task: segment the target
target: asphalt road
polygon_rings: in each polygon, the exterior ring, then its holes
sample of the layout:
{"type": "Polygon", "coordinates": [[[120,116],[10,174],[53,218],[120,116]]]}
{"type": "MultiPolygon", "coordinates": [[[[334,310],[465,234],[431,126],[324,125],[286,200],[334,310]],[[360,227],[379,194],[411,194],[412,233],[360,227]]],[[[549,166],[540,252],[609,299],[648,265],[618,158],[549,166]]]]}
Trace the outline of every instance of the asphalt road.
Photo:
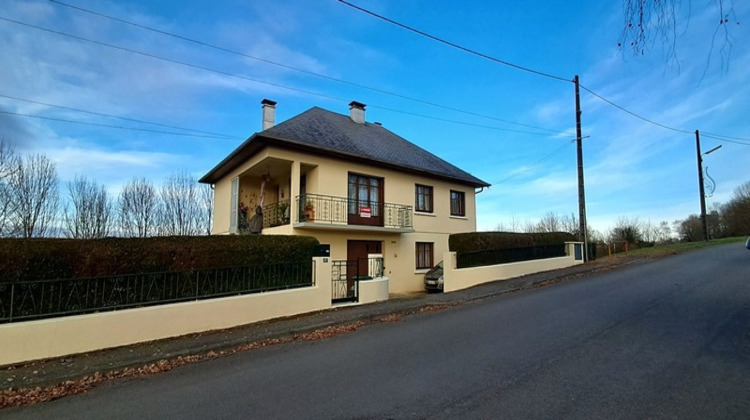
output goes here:
{"type": "Polygon", "coordinates": [[[2,419],[158,418],[163,419],[210,418],[598,418],[748,418],[750,414],[750,253],[738,243],[675,256],[540,289],[502,295],[444,310],[411,316],[394,323],[373,324],[330,339],[273,346],[179,368],[165,374],[108,383],[87,393],[41,404],[1,410],[2,419]]]}

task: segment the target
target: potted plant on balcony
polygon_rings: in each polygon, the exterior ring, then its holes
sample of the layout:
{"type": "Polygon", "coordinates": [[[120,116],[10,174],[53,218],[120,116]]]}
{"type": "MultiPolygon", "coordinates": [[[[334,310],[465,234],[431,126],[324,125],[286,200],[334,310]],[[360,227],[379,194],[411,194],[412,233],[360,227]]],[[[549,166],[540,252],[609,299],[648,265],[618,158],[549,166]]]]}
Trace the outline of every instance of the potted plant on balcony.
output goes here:
{"type": "Polygon", "coordinates": [[[287,224],[289,221],[289,217],[288,212],[289,204],[287,201],[283,201],[279,203],[278,208],[278,217],[279,221],[283,224],[287,224]]]}
{"type": "Polygon", "coordinates": [[[314,205],[312,201],[307,201],[304,207],[304,211],[305,221],[314,221],[315,217],[315,210],[314,205]]]}

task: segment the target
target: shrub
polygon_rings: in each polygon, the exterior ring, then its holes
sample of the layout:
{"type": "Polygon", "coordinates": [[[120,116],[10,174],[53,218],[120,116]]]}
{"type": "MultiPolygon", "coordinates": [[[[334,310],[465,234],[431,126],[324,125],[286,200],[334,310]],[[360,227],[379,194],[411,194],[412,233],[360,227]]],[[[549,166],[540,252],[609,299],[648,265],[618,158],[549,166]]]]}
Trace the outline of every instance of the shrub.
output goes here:
{"type": "Polygon", "coordinates": [[[318,241],[313,237],[270,235],[234,235],[230,236],[213,236],[136,238],[72,239],[0,239],[0,281],[12,281],[116,275],[166,271],[186,271],[198,269],[246,266],[309,260],[318,241]]]}
{"type": "Polygon", "coordinates": [[[566,242],[576,241],[575,235],[565,232],[518,233],[504,232],[473,232],[469,233],[452,234],[449,238],[449,250],[455,252],[467,252],[508,249],[541,246],[564,244],[566,242]]]}

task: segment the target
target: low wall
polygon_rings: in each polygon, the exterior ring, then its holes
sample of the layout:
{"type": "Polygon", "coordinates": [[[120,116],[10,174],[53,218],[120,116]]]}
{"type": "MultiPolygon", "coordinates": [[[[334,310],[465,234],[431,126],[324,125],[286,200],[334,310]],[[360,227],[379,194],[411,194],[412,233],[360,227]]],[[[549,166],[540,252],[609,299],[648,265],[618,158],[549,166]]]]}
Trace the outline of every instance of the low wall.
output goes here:
{"type": "Polygon", "coordinates": [[[488,282],[507,279],[550,270],[564,268],[583,263],[582,258],[576,259],[576,246],[581,247],[581,243],[566,243],[566,256],[560,257],[488,266],[464,268],[460,269],[456,268],[457,260],[455,252],[446,252],[443,259],[444,263],[444,292],[450,292],[464,289],[488,282]]]}
{"type": "MultiPolygon", "coordinates": [[[[311,287],[164,305],[0,325],[0,366],[97,350],[142,342],[231,327],[276,318],[311,312],[331,308],[331,263],[329,258],[313,258],[315,285],[311,287]]],[[[368,292],[368,295],[379,296],[378,292],[368,292]]]]}
{"type": "Polygon", "coordinates": [[[362,304],[388,300],[389,294],[389,277],[378,277],[372,279],[359,281],[359,290],[358,302],[362,304]]]}

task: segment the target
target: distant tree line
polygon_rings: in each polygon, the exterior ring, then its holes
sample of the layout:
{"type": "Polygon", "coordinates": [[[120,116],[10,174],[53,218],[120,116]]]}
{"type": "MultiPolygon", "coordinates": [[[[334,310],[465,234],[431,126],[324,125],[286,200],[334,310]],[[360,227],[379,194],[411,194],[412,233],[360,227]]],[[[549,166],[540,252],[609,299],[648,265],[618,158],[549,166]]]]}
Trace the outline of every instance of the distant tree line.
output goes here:
{"type": "MultiPolygon", "coordinates": [[[[657,224],[647,221],[642,221],[637,218],[619,217],[609,231],[602,233],[588,226],[587,237],[589,241],[599,243],[609,250],[621,250],[626,242],[631,247],[651,246],[655,244],[682,241],[686,242],[703,240],[702,225],[699,215],[690,215],[685,219],[672,222],[662,221],[657,224]]],[[[727,204],[715,204],[707,216],[707,227],[709,238],[717,238],[750,235],[750,182],[746,182],[735,189],[732,199],[727,204]]],[[[506,224],[498,224],[495,230],[499,231],[532,233],[539,232],[569,232],[578,237],[579,224],[575,214],[563,215],[549,212],[537,222],[528,221],[521,223],[515,219],[506,224]]]]}
{"type": "Polygon", "coordinates": [[[82,239],[102,238],[109,236],[139,237],[189,235],[209,235],[211,231],[213,199],[213,193],[208,185],[198,183],[194,177],[186,173],[171,174],[160,186],[156,186],[146,178],[136,177],[127,182],[116,197],[108,193],[106,187],[83,175],[78,175],[61,190],[55,163],[43,154],[20,156],[5,142],[0,139],[0,237],[66,237],[82,239]]]}

